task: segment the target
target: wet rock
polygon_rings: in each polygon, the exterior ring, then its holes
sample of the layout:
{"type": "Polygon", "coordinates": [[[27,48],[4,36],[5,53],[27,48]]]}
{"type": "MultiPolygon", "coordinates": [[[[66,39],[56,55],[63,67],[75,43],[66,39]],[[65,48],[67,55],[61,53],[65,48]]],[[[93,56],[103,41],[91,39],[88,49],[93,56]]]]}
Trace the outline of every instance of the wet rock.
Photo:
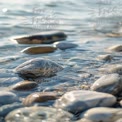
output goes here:
{"type": "Polygon", "coordinates": [[[0,117],[5,117],[7,114],[15,109],[23,107],[24,106],[20,103],[12,103],[14,104],[5,105],[0,107],[0,117]]]}
{"type": "Polygon", "coordinates": [[[122,107],[122,99],[120,102],[120,106],[122,107]]]}
{"type": "Polygon", "coordinates": [[[91,90],[102,92],[109,93],[115,95],[119,94],[122,90],[122,76],[121,76],[118,74],[107,74],[109,75],[105,75],[100,78],[99,79],[94,82],[96,83],[93,83],[92,87],[91,85],[91,90]]]}
{"type": "Polygon", "coordinates": [[[111,47],[108,49],[111,51],[119,52],[122,52],[122,45],[116,45],[111,47]]]}
{"type": "Polygon", "coordinates": [[[117,74],[122,75],[122,65],[120,64],[115,64],[113,65],[109,65],[108,67],[100,69],[100,71],[110,73],[119,73],[117,74]]]}
{"type": "Polygon", "coordinates": [[[20,99],[16,96],[17,95],[11,92],[2,91],[1,93],[0,91],[0,106],[13,103],[16,102],[20,101],[18,100],[20,99]]]}
{"type": "Polygon", "coordinates": [[[5,119],[6,121],[7,122],[43,122],[41,121],[48,122],[71,122],[72,118],[73,120],[73,115],[67,112],[60,109],[58,109],[47,107],[39,107],[33,106],[35,107],[27,107],[18,109],[11,112],[7,115],[5,119]]]}
{"type": "Polygon", "coordinates": [[[62,50],[69,49],[70,48],[74,48],[78,46],[79,45],[71,43],[65,42],[55,42],[54,45],[54,47],[58,48],[62,50]]]}
{"type": "Polygon", "coordinates": [[[81,113],[81,118],[84,118],[82,119],[81,120],[81,122],[88,122],[86,121],[82,121],[83,119],[86,120],[85,119],[90,121],[91,122],[114,122],[120,119],[121,117],[122,119],[122,109],[120,108],[111,108],[103,107],[99,107],[97,108],[93,108],[86,111],[82,114],[81,113]]]}
{"type": "Polygon", "coordinates": [[[29,81],[22,81],[24,82],[20,82],[16,84],[11,87],[12,90],[23,91],[30,90],[37,87],[39,85],[35,82],[29,81]]]}
{"type": "Polygon", "coordinates": [[[23,102],[24,105],[28,106],[34,104],[32,103],[37,103],[46,102],[50,100],[54,100],[58,98],[58,95],[56,93],[52,92],[37,92],[33,93],[27,96],[23,102]]]}
{"type": "Polygon", "coordinates": [[[56,49],[55,47],[47,46],[40,46],[36,47],[30,47],[26,48],[20,52],[22,52],[28,54],[37,54],[50,53],[54,52],[56,49]]]}
{"type": "Polygon", "coordinates": [[[50,60],[41,58],[37,58],[27,61],[20,65],[15,69],[15,73],[16,73],[20,76],[27,79],[30,78],[45,77],[49,77],[53,76],[58,72],[64,69],[58,64],[50,60]]]}
{"type": "Polygon", "coordinates": [[[114,105],[116,102],[116,98],[112,95],[106,93],[102,93],[93,91],[81,90],[77,90],[75,91],[67,92],[67,93],[63,95],[60,99],[56,100],[55,104],[53,105],[57,108],[61,108],[67,111],[74,113],[78,113],[90,108],[97,107],[105,107],[114,105]]]}
{"type": "Polygon", "coordinates": [[[122,122],[122,118],[121,118],[116,121],[114,122],[122,122]]]}
{"type": "Polygon", "coordinates": [[[15,40],[20,44],[48,44],[53,43],[57,41],[65,40],[67,36],[62,32],[54,31],[50,31],[48,32],[44,32],[37,34],[24,36],[16,37],[11,39],[11,40],[15,40]]]}
{"type": "Polygon", "coordinates": [[[111,61],[113,57],[111,55],[107,54],[105,55],[100,55],[96,58],[99,60],[110,61],[111,61]]]}

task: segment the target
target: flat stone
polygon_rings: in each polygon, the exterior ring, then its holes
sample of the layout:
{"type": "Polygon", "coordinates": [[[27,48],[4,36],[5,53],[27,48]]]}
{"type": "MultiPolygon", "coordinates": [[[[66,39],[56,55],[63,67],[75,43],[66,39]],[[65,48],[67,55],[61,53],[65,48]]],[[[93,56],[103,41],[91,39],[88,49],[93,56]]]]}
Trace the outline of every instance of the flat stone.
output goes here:
{"type": "Polygon", "coordinates": [[[47,107],[41,107],[37,106],[39,107],[33,106],[35,107],[27,107],[18,109],[11,112],[7,115],[5,119],[6,121],[7,122],[71,122],[72,118],[73,120],[73,115],[67,112],[60,109],[58,109],[47,107]]]}
{"type": "Polygon", "coordinates": [[[0,117],[5,117],[7,114],[15,109],[23,107],[24,106],[20,103],[15,103],[6,105],[0,107],[0,117]]]}
{"type": "MultiPolygon", "coordinates": [[[[81,113],[81,118],[84,118],[82,119],[80,120],[84,120],[83,119],[85,120],[85,119],[91,121],[92,122],[114,122],[120,120],[118,119],[122,119],[122,109],[120,108],[111,108],[103,107],[99,107],[97,108],[93,108],[86,111],[82,114],[81,113]]],[[[86,122],[87,122],[87,121],[83,121],[86,122]]]]}
{"type": "Polygon", "coordinates": [[[32,59],[23,63],[16,68],[15,69],[15,73],[16,73],[20,76],[27,79],[30,78],[46,77],[51,77],[53,76],[58,72],[64,69],[58,64],[50,60],[41,58],[34,58],[36,59],[32,59]]]}
{"type": "Polygon", "coordinates": [[[92,86],[91,85],[91,90],[96,91],[108,93],[115,95],[119,94],[122,90],[122,76],[121,76],[118,74],[107,74],[109,75],[105,75],[100,78],[94,82],[92,86]]]}
{"type": "Polygon", "coordinates": [[[44,32],[32,35],[28,35],[17,37],[12,38],[11,40],[15,40],[16,41],[20,44],[49,44],[53,43],[57,41],[65,40],[67,36],[66,35],[64,32],[56,31],[51,31],[47,32],[44,32]]]}
{"type": "Polygon", "coordinates": [[[107,54],[105,55],[100,55],[96,58],[99,60],[110,61],[111,61],[113,57],[111,55],[107,54]]]}
{"type": "Polygon", "coordinates": [[[38,54],[51,53],[55,51],[57,49],[55,47],[49,46],[37,46],[39,47],[35,46],[37,47],[30,47],[26,48],[20,52],[22,52],[28,54],[38,54]]]}
{"type": "Polygon", "coordinates": [[[74,48],[78,46],[79,45],[71,43],[65,42],[55,42],[54,45],[54,47],[58,48],[62,50],[69,49],[70,48],[74,48]]]}
{"type": "Polygon", "coordinates": [[[12,90],[23,91],[27,91],[35,88],[39,85],[35,82],[29,81],[22,81],[24,82],[20,82],[12,86],[11,87],[12,90]]]}
{"type": "Polygon", "coordinates": [[[13,103],[16,102],[20,101],[18,100],[20,99],[16,96],[17,95],[11,92],[3,91],[1,92],[0,93],[0,106],[13,103]]]}
{"type": "Polygon", "coordinates": [[[78,90],[74,91],[68,92],[61,97],[59,98],[61,99],[56,100],[56,101],[54,105],[57,108],[61,108],[67,111],[71,112],[75,114],[81,112],[90,108],[97,107],[106,107],[114,105],[116,103],[116,99],[113,95],[105,93],[98,92],[85,90],[78,90]]]}
{"type": "Polygon", "coordinates": [[[111,51],[119,52],[122,52],[122,45],[115,45],[111,47],[108,49],[111,51]]]}
{"type": "Polygon", "coordinates": [[[24,99],[23,104],[26,106],[32,105],[33,103],[37,103],[46,102],[50,100],[55,100],[59,97],[58,96],[56,93],[52,92],[37,92],[33,93],[29,95],[24,99]]]}

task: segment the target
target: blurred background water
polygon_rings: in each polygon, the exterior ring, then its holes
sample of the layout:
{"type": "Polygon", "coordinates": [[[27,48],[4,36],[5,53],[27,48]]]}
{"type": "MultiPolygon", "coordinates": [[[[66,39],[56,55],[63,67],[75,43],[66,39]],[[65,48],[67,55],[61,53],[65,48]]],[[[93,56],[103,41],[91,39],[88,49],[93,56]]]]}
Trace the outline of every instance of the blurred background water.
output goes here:
{"type": "MultiPolygon", "coordinates": [[[[122,44],[122,37],[121,39],[122,33],[122,1],[120,0],[113,1],[111,0],[91,0],[93,1],[87,0],[27,0],[0,0],[0,83],[1,87],[9,86],[20,80],[13,72],[13,69],[21,63],[27,60],[31,59],[35,57],[42,57],[52,59],[58,62],[66,68],[66,72],[64,71],[62,75],[66,75],[67,69],[70,71],[68,75],[73,78],[74,76],[78,82],[82,75],[75,73],[79,70],[85,68],[86,73],[89,70],[95,71],[95,68],[100,66],[101,62],[98,62],[94,59],[100,54],[105,54],[104,49],[110,46],[117,44],[122,44]],[[65,32],[68,36],[67,42],[74,42],[80,46],[78,48],[64,51],[57,51],[50,54],[30,55],[23,54],[19,51],[30,45],[21,45],[11,41],[10,40],[11,37],[19,35],[31,34],[43,31],[48,31],[50,30],[60,30],[65,32]],[[119,34],[119,36],[112,37],[108,37],[107,34],[119,34]]],[[[51,85],[46,83],[42,85],[46,87],[51,85]]],[[[68,85],[65,85],[61,87],[68,86],[68,85]]],[[[54,85],[54,82],[51,83],[54,85]]]]}

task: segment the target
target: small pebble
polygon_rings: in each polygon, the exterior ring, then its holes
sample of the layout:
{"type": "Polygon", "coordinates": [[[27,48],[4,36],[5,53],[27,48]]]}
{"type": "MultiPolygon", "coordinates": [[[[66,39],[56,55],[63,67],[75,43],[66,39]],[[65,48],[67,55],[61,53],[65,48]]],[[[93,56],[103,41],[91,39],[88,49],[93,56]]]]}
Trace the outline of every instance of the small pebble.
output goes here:
{"type": "Polygon", "coordinates": [[[97,58],[97,59],[107,61],[111,61],[113,57],[111,55],[107,54],[105,55],[99,55],[97,58]]]}
{"type": "Polygon", "coordinates": [[[23,104],[26,106],[32,105],[34,103],[46,102],[50,100],[54,100],[58,98],[58,95],[56,93],[52,92],[36,92],[34,93],[33,93],[29,95],[24,99],[23,104]]]}
{"type": "Polygon", "coordinates": [[[20,52],[22,52],[28,54],[38,54],[51,53],[55,51],[57,49],[55,47],[47,46],[40,46],[36,47],[30,47],[26,48],[20,52]]]}
{"type": "Polygon", "coordinates": [[[11,87],[12,90],[23,91],[30,90],[37,87],[39,85],[35,82],[29,81],[22,81],[24,82],[20,82],[16,84],[11,87]]]}
{"type": "Polygon", "coordinates": [[[118,52],[122,52],[122,45],[115,45],[113,46],[108,49],[108,50],[118,52]]]}

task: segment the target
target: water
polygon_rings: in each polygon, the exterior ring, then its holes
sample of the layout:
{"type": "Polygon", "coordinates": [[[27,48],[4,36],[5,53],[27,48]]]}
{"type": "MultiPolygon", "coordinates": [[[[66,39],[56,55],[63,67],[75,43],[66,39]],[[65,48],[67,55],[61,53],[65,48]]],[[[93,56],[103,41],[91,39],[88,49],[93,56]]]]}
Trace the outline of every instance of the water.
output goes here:
{"type": "MultiPolygon", "coordinates": [[[[0,0],[0,41],[1,39],[0,48],[0,85],[1,89],[7,89],[12,85],[22,80],[22,79],[17,76],[13,71],[15,67],[27,60],[37,57],[41,57],[51,59],[61,64],[65,69],[55,77],[49,80],[51,82],[44,82],[40,84],[36,91],[48,91],[57,89],[66,90],[75,89],[79,89],[82,84],[92,83],[96,79],[102,74],[98,74],[98,68],[104,65],[104,62],[96,60],[96,57],[101,54],[105,54],[107,53],[105,49],[113,45],[118,44],[122,44],[122,19],[121,12],[122,12],[121,7],[122,2],[119,0],[114,1],[106,0],[91,0],[93,1],[85,0],[32,0],[27,1],[23,0],[15,0],[17,1],[9,0],[0,0]],[[78,44],[78,48],[70,49],[63,51],[57,50],[56,52],[48,54],[32,55],[27,55],[20,52],[23,49],[31,45],[22,45],[15,43],[17,42],[10,41],[10,38],[14,36],[30,34],[36,33],[42,31],[47,31],[50,30],[60,30],[65,32],[68,36],[67,42],[72,42],[78,44]],[[114,33],[120,34],[121,36],[112,37],[106,36],[114,33]]],[[[113,61],[107,64],[116,63],[121,63],[122,61],[121,53],[112,53],[116,57],[113,61]]]]}

